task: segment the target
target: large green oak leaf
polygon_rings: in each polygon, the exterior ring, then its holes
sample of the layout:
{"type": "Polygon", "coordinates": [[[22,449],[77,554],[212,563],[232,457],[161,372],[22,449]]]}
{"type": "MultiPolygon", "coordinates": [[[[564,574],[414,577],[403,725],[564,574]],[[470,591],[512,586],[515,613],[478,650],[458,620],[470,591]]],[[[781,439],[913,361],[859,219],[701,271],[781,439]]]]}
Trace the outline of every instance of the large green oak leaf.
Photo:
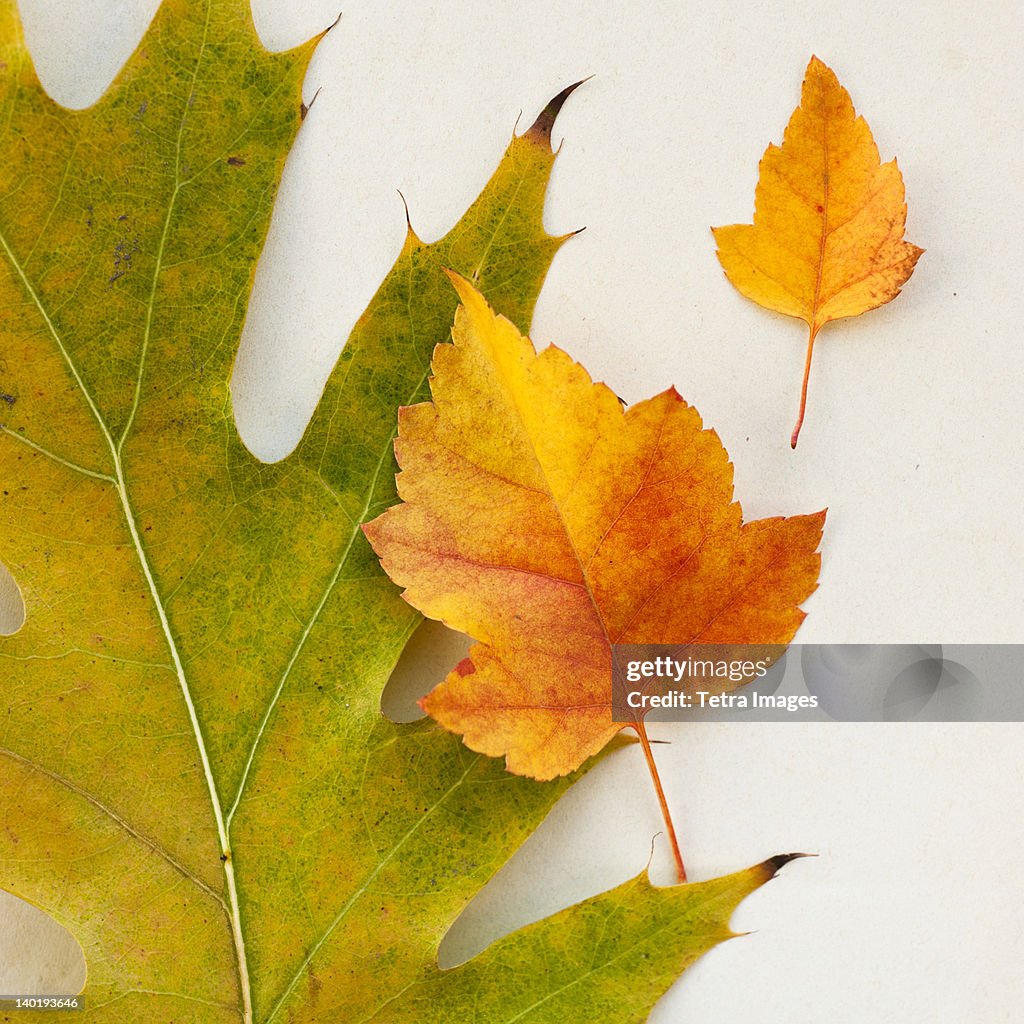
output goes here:
{"type": "Polygon", "coordinates": [[[413,235],[350,337],[302,442],[288,459],[270,466],[250,455],[235,430],[228,381],[284,160],[302,118],[300,85],[315,42],[278,55],[262,49],[244,0],[165,0],[137,50],[101,101],[81,112],[60,108],[38,86],[12,0],[0,0],[0,554],[21,589],[26,622],[0,649],[0,886],[42,908],[78,938],[88,963],[84,1020],[92,1022],[563,1021],[641,1019],[682,968],[728,934],[727,919],[738,900],[773,874],[778,861],[699,885],[654,890],[641,878],[508,937],[460,969],[438,971],[437,943],[460,911],[536,826],[572,780],[544,785],[514,777],[428,722],[397,726],[380,715],[380,692],[418,619],[380,570],[358,527],[395,500],[392,443],[398,406],[426,398],[431,351],[448,336],[456,301],[441,268],[474,277],[496,306],[526,331],[545,272],[561,241],[544,233],[541,216],[552,156],[549,133],[562,95],[509,148],[485,191],[449,235],[428,246],[413,235]]]}

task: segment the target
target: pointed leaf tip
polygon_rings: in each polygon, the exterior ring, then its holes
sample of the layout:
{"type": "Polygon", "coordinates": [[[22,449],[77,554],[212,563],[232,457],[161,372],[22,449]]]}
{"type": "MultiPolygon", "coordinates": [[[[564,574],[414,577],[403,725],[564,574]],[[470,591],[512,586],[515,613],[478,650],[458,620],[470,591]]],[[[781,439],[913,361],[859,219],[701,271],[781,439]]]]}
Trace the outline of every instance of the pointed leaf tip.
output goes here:
{"type": "Polygon", "coordinates": [[[783,867],[797,859],[816,857],[816,854],[812,854],[797,852],[776,855],[763,862],[761,866],[767,873],[767,880],[773,879],[783,867]]]}
{"type": "Polygon", "coordinates": [[[321,91],[322,87],[318,87],[308,104],[304,101],[300,101],[300,120],[304,121],[307,116],[312,109],[321,91]]]}
{"type": "Polygon", "coordinates": [[[542,143],[550,146],[551,135],[553,127],[557,117],[569,96],[580,86],[591,79],[591,75],[568,86],[558,93],[545,107],[538,116],[533,125],[524,133],[524,137],[528,138],[538,143],[542,143]]]}
{"type": "Polygon", "coordinates": [[[810,78],[812,75],[819,78],[828,78],[835,79],[838,86],[838,79],[835,73],[830,66],[815,55],[812,55],[805,70],[805,78],[810,78]]]}
{"type": "Polygon", "coordinates": [[[402,201],[407,228],[407,232],[405,242],[403,246],[403,254],[414,248],[423,244],[412,225],[408,203],[404,194],[400,189],[395,189],[402,201]]]}
{"type": "Polygon", "coordinates": [[[324,28],[316,37],[317,41],[321,40],[329,34],[340,22],[344,13],[340,9],[334,21],[324,28]]]}
{"type": "Polygon", "coordinates": [[[470,280],[451,268],[442,268],[458,295],[462,307],[487,310],[494,314],[494,312],[483,296],[470,280]]]}

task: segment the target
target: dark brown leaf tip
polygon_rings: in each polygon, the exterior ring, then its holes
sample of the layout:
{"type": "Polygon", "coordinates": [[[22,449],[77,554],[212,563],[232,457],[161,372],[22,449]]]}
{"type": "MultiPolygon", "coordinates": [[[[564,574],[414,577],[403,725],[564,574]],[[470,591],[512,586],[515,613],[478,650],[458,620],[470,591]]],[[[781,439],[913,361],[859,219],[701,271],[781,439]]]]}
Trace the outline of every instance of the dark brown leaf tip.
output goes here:
{"type": "Polygon", "coordinates": [[[403,254],[423,244],[412,226],[408,203],[405,196],[400,189],[396,189],[403,205],[407,228],[406,235],[406,239],[403,248],[403,254]]]}
{"type": "Polygon", "coordinates": [[[524,137],[541,144],[550,145],[552,129],[559,113],[568,98],[576,89],[594,76],[589,76],[566,87],[553,98],[540,113],[532,126],[524,133],[524,137]]]}
{"type": "Polygon", "coordinates": [[[321,91],[322,87],[319,86],[307,105],[304,101],[300,103],[300,120],[304,120],[312,108],[321,91]]]}
{"type": "Polygon", "coordinates": [[[772,857],[763,862],[761,866],[766,870],[768,881],[772,878],[785,866],[794,860],[809,857],[816,857],[818,854],[811,854],[795,852],[794,853],[782,854],[772,857]]]}
{"type": "Polygon", "coordinates": [[[340,23],[343,13],[340,9],[337,15],[333,22],[324,28],[315,38],[316,42],[320,41],[333,31],[332,30],[340,23]]]}

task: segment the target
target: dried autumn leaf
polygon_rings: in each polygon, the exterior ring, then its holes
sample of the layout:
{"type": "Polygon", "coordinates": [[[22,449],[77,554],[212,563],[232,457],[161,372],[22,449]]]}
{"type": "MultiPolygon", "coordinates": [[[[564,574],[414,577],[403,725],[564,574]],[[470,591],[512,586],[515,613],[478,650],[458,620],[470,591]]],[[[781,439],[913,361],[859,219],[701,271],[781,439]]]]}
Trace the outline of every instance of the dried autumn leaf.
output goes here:
{"type": "MultiPolygon", "coordinates": [[[[463,278],[450,274],[461,301],[450,344],[435,349],[431,402],[400,410],[397,445],[400,503],[364,528],[384,567],[413,606],[480,641],[461,664],[422,701],[425,711],[477,751],[504,758],[510,772],[548,780],[575,770],[625,726],[611,717],[612,643],[788,644],[805,615],[798,606],[816,587],[823,513],[742,523],[740,504],[733,501],[732,467],[718,438],[672,388],[625,411],[613,393],[555,346],[540,353],[463,278]]],[[[653,768],[642,718],[634,724],[653,768]]]]}
{"type": "Polygon", "coordinates": [[[382,573],[357,525],[394,501],[391,446],[397,405],[424,397],[430,354],[449,330],[457,301],[440,267],[477,274],[504,311],[525,326],[558,240],[542,231],[542,203],[553,159],[548,136],[563,93],[508,150],[484,192],[447,236],[429,245],[409,234],[404,250],[352,334],[300,446],[278,465],[263,465],[244,448],[233,425],[228,380],[278,177],[300,119],[300,83],[313,46],[271,55],[259,45],[245,0],[177,0],[162,6],[142,43],[106,96],[86,111],[65,111],[48,99],[35,78],[12,0],[0,0],[0,393],[0,552],[20,586],[27,616],[20,630],[0,643],[0,885],[45,910],[78,938],[89,966],[82,1019],[92,1024],[265,1024],[418,1019],[424,989],[468,1019],[484,991],[499,1005],[491,1019],[587,1021],[585,998],[570,1008],[560,989],[607,1000],[609,1021],[636,1021],[695,956],[725,938],[732,906],[773,874],[784,857],[701,886],[652,891],[643,878],[510,936],[458,970],[436,968],[437,944],[464,906],[541,821],[570,780],[543,786],[509,775],[429,722],[397,726],[380,715],[380,692],[418,618],[382,573]],[[556,981],[543,969],[572,932],[580,959],[562,958],[556,981]],[[644,959],[623,959],[619,936],[644,959]]]}
{"type": "Polygon", "coordinates": [[[804,320],[810,329],[798,418],[790,441],[795,449],[804,417],[813,346],[818,332],[829,321],[858,315],[888,302],[898,295],[924,250],[903,240],[906,216],[904,183],[895,159],[883,165],[867,122],[856,114],[848,94],[824,62],[812,56],[803,84],[801,102],[788,123],[781,148],[770,143],[761,161],[753,224],[713,228],[719,259],[730,281],[741,293],[765,307],[804,320]]]}

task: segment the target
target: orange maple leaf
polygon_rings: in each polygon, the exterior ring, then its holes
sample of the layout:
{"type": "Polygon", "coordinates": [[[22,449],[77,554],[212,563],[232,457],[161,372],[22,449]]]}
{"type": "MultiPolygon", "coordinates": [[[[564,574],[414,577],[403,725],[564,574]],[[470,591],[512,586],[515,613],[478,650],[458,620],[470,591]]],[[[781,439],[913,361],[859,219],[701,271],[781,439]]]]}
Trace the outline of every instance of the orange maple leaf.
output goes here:
{"type": "Polygon", "coordinates": [[[895,159],[883,165],[867,122],[856,114],[848,94],[824,62],[812,56],[805,75],[800,105],[794,112],[785,131],[781,148],[770,143],[761,161],[753,224],[713,228],[719,259],[729,280],[741,293],[765,307],[804,320],[810,328],[798,419],[790,441],[795,449],[804,417],[811,360],[816,333],[829,321],[857,315],[886,303],[898,295],[924,250],[903,240],[907,210],[902,177],[895,159]]]}
{"type": "MultiPolygon", "coordinates": [[[[438,345],[433,356],[432,402],[400,409],[397,445],[399,504],[363,527],[385,570],[415,608],[478,640],[466,658],[421,703],[425,711],[477,752],[505,757],[508,771],[544,780],[571,772],[626,726],[612,718],[612,643],[788,644],[805,615],[798,606],[816,588],[821,559],[817,552],[825,513],[743,523],[740,505],[732,500],[732,466],[716,432],[702,429],[700,416],[671,389],[625,410],[615,395],[557,347],[538,353],[509,320],[496,315],[470,283],[450,273],[461,300],[450,345],[438,345]]],[[[673,844],[677,846],[640,715],[632,724],[646,752],[673,844]]]]}

